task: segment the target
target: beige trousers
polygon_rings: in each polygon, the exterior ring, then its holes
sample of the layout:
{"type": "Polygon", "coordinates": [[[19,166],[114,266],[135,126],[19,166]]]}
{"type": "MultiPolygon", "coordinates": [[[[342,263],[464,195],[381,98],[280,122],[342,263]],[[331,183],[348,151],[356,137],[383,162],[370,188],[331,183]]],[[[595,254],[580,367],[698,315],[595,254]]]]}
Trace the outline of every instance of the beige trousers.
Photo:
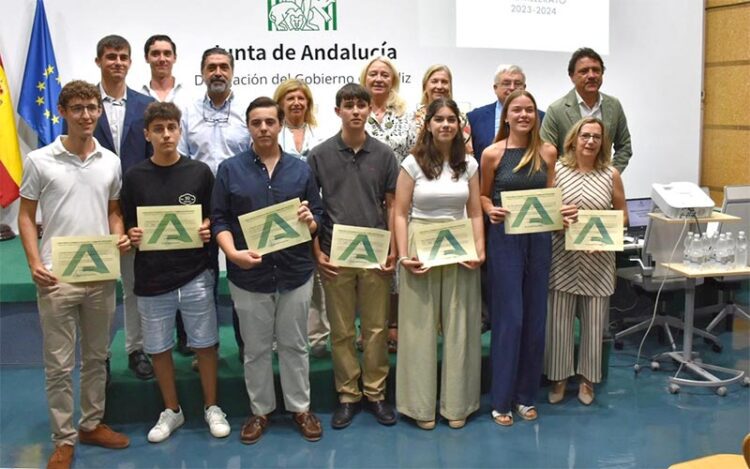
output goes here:
{"type": "Polygon", "coordinates": [[[326,307],[331,328],[331,345],[336,389],[341,402],[359,402],[364,394],[371,401],[383,400],[385,396],[385,386],[389,368],[387,345],[387,324],[391,278],[371,269],[341,268],[335,279],[323,279],[326,307]],[[360,322],[363,345],[363,356],[361,369],[355,347],[355,317],[358,310],[360,314],[360,322]],[[364,389],[360,390],[358,382],[361,375],[364,389]]]}
{"type": "Polygon", "coordinates": [[[43,340],[46,389],[53,440],[57,446],[64,444],[76,444],[77,432],[73,424],[74,403],[72,373],[75,363],[77,329],[80,330],[81,363],[80,378],[80,394],[81,416],[79,427],[85,430],[92,430],[99,424],[104,414],[106,378],[105,362],[108,355],[110,328],[115,308],[115,281],[68,284],[61,282],[52,287],[37,287],[37,297],[43,340]]]}

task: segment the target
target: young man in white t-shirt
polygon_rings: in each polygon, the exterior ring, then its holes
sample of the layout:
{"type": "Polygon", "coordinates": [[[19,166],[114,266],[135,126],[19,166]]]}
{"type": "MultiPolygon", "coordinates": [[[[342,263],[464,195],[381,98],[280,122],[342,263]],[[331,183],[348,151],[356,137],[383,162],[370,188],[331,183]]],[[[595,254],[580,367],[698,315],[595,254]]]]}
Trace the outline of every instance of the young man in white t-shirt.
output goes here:
{"type": "Polygon", "coordinates": [[[52,438],[56,448],[48,463],[49,468],[67,468],[72,463],[75,441],[116,449],[129,447],[129,438],[112,430],[101,422],[104,414],[106,377],[105,362],[108,353],[110,325],[115,311],[115,280],[68,283],[57,279],[63,266],[52,265],[52,237],[118,235],[117,245],[121,253],[130,249],[130,242],[125,234],[118,200],[121,184],[119,157],[101,146],[93,136],[97,121],[102,112],[101,94],[97,87],[82,81],[72,81],[62,88],[58,102],[58,111],[67,124],[68,134],[60,136],[51,144],[30,153],[25,162],[20,193],[19,228],[29,267],[38,292],[38,307],[43,338],[46,388],[52,431],[52,438]],[[75,360],[77,330],[80,330],[81,363],[80,380],[81,417],[77,432],[73,423],[74,402],[72,376],[75,360]],[[36,211],[39,207],[45,228],[40,249],[37,243],[36,211]]]}

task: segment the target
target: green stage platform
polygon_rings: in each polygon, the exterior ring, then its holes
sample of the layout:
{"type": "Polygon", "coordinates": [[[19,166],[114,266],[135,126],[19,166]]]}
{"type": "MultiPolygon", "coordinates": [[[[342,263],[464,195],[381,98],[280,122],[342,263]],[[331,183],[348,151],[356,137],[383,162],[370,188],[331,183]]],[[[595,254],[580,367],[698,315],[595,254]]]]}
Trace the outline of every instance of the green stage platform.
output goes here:
{"type": "MultiPolygon", "coordinates": [[[[163,409],[163,405],[156,380],[142,381],[137,379],[127,367],[127,357],[124,351],[124,332],[119,330],[113,342],[111,363],[112,371],[111,383],[108,388],[105,421],[113,424],[155,421],[163,409]]],[[[231,326],[223,326],[219,329],[221,342],[218,375],[219,382],[218,397],[219,404],[229,417],[249,416],[250,408],[245,386],[242,366],[238,358],[238,351],[231,326]]],[[[174,357],[177,389],[183,411],[188,418],[201,418],[203,410],[202,397],[198,373],[191,369],[192,357],[184,357],[175,352],[174,357]]],[[[338,403],[330,357],[321,359],[310,357],[311,406],[313,411],[331,412],[338,403]]],[[[488,392],[490,380],[489,358],[490,332],[482,335],[482,393],[488,392]]],[[[393,402],[395,395],[396,354],[391,354],[387,393],[388,400],[393,402]]],[[[275,386],[277,397],[277,411],[283,411],[283,400],[279,380],[277,359],[274,355],[275,386]]]]}

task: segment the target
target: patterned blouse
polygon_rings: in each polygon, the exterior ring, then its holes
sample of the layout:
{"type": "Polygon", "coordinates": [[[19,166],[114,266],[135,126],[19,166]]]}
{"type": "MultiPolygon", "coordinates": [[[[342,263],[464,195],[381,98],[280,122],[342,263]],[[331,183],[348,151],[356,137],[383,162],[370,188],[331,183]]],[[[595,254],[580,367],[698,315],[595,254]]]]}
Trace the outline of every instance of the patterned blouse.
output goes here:
{"type": "Polygon", "coordinates": [[[411,127],[410,121],[406,113],[397,117],[392,108],[388,108],[385,113],[381,123],[371,114],[365,125],[365,130],[373,137],[388,145],[394,152],[399,164],[409,155],[412,148],[416,142],[411,127]]]}

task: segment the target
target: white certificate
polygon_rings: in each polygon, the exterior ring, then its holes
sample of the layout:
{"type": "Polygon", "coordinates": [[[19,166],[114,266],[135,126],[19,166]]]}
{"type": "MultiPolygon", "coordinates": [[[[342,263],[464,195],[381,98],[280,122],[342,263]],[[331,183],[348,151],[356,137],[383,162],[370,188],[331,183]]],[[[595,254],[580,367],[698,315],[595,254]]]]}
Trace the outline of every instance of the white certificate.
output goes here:
{"type": "Polygon", "coordinates": [[[453,264],[461,262],[478,260],[473,232],[472,224],[470,219],[437,223],[421,224],[414,229],[414,237],[418,258],[425,267],[453,264]]]}
{"type": "Polygon", "coordinates": [[[560,188],[540,189],[516,191],[502,191],[502,206],[510,211],[505,218],[504,226],[506,234],[519,234],[545,232],[563,229],[563,223],[561,211],[562,203],[562,194],[560,188]]]}
{"type": "Polygon", "coordinates": [[[139,250],[146,251],[191,249],[204,247],[199,235],[199,229],[202,222],[202,205],[151,206],[141,206],[136,208],[138,227],[143,228],[143,235],[139,250]]]}
{"type": "Polygon", "coordinates": [[[301,203],[298,197],[290,200],[242,215],[238,217],[242,231],[249,249],[261,255],[277,251],[306,242],[311,240],[308,225],[298,220],[297,212],[301,203]]]}
{"type": "Polygon", "coordinates": [[[120,275],[120,254],[117,244],[119,235],[107,235],[103,236],[52,237],[52,272],[62,281],[69,283],[86,282],[108,280],[116,280],[120,275]]]}
{"type": "Polygon", "coordinates": [[[578,210],[578,222],[570,224],[565,234],[565,250],[600,251],[623,251],[623,212],[619,210],[578,210]]]}
{"type": "Polygon", "coordinates": [[[386,230],[345,225],[334,224],[332,236],[330,262],[338,266],[360,268],[378,268],[386,263],[392,233],[386,230]]]}

